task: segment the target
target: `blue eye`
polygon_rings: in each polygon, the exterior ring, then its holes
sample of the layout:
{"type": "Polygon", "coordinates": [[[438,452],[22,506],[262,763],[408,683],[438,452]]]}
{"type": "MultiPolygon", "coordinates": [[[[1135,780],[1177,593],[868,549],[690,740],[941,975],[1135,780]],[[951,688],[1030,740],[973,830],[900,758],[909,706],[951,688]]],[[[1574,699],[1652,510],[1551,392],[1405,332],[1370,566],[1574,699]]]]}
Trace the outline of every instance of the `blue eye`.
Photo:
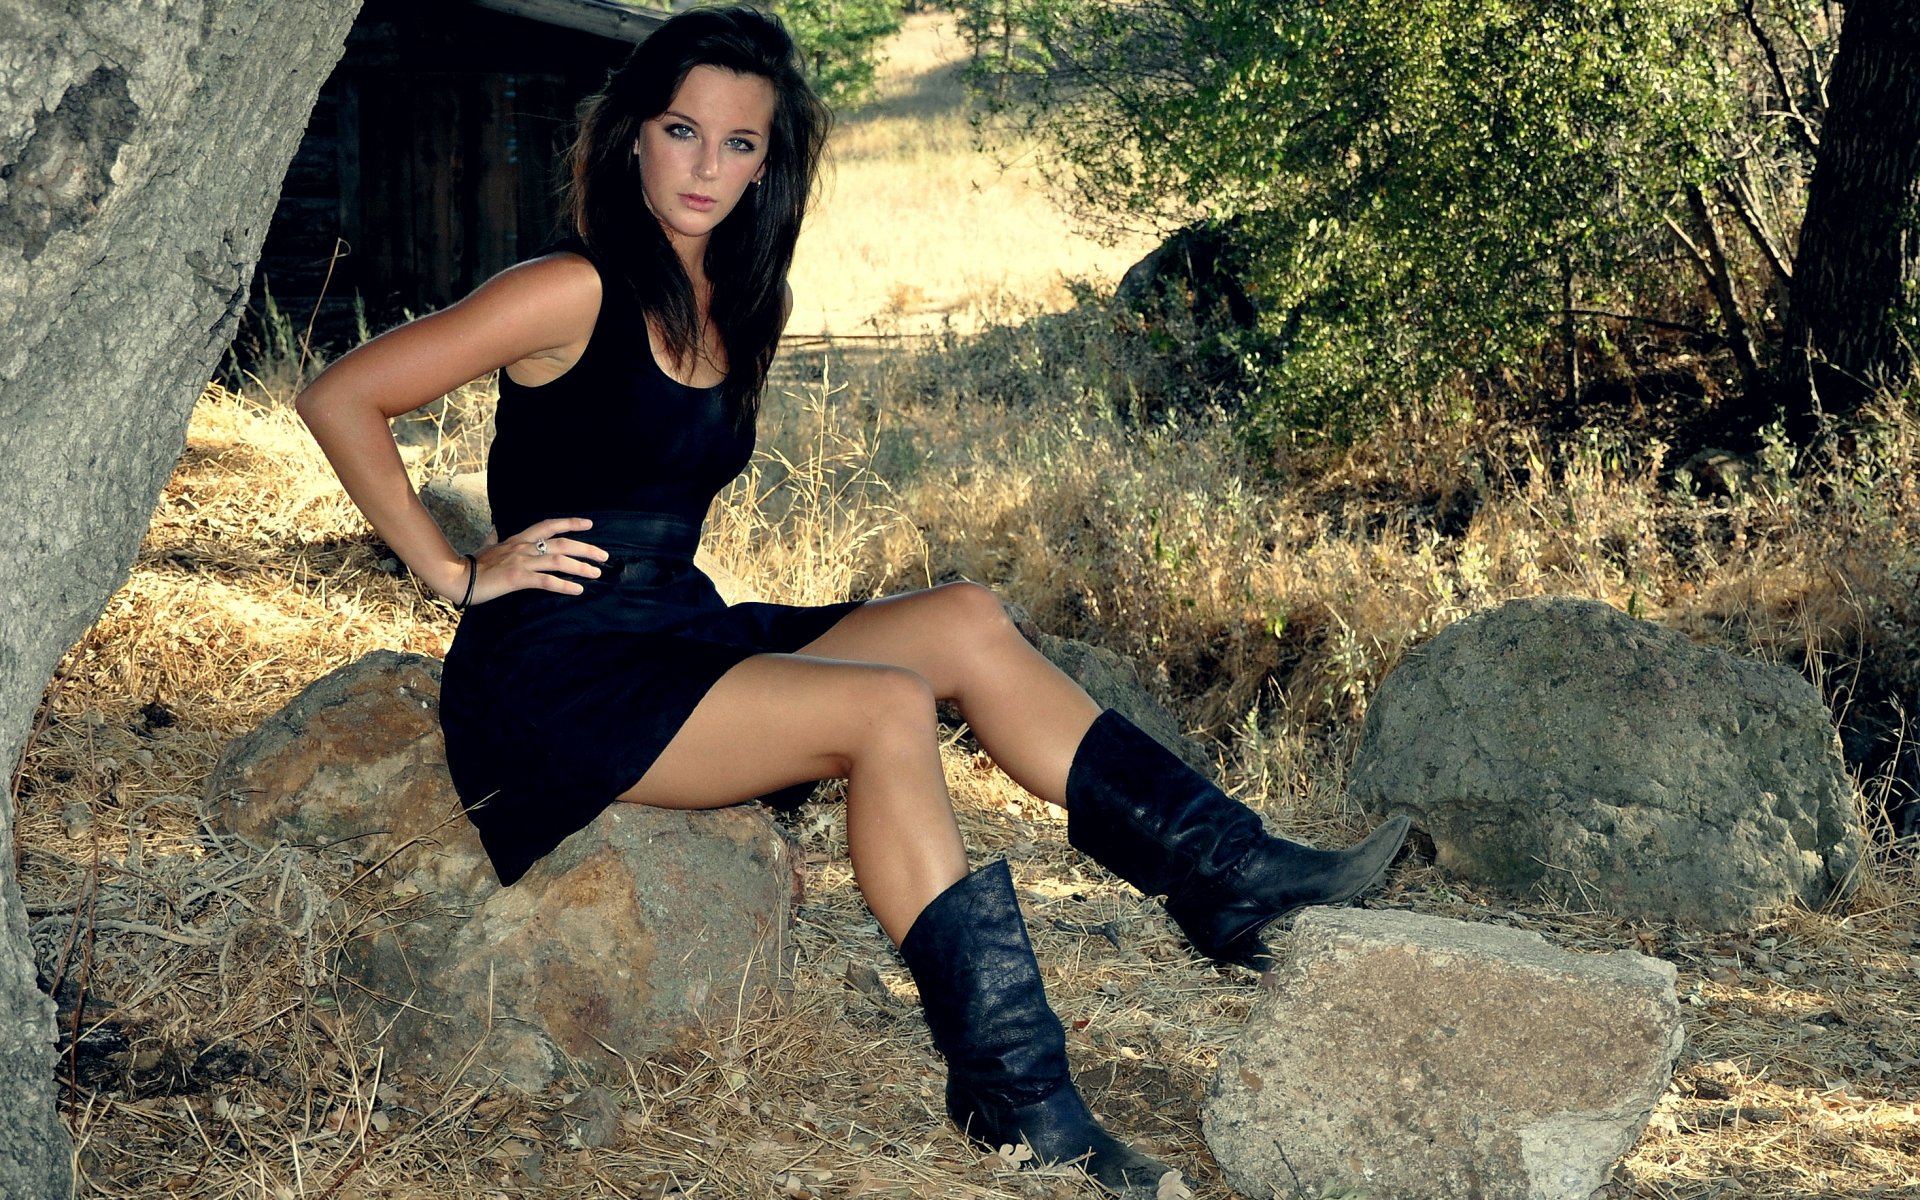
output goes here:
{"type": "Polygon", "coordinates": [[[664,127],[668,136],[677,139],[685,139],[695,136],[694,131],[686,125],[678,123],[672,123],[664,127]]]}
{"type": "Polygon", "coordinates": [[[751,154],[755,148],[753,143],[747,139],[743,138],[734,138],[729,140],[729,145],[738,152],[751,154]]]}

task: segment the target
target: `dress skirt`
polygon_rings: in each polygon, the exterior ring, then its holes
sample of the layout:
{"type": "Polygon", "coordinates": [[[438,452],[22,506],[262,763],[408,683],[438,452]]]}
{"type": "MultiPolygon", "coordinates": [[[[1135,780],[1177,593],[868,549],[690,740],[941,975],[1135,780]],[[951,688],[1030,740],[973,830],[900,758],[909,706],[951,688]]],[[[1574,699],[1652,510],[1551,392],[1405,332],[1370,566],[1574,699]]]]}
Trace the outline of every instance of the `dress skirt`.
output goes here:
{"type": "Polygon", "coordinates": [[[535,862],[638,782],[714,683],[733,666],[756,653],[798,651],[862,603],[802,606],[754,602],[728,606],[693,560],[701,523],[669,514],[587,511],[594,526],[581,537],[610,554],[598,580],[564,576],[585,586],[578,596],[533,589],[515,591],[466,610],[447,655],[442,684],[441,719],[453,783],[503,885],[513,884],[535,862]]]}

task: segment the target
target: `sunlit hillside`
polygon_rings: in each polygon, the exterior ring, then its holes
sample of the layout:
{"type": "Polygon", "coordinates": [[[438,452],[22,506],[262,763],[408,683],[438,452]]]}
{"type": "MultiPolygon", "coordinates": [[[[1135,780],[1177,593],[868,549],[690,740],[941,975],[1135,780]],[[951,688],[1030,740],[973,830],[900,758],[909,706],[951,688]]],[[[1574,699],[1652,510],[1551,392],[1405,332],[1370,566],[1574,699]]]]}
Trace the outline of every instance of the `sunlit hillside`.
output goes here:
{"type": "Polygon", "coordinates": [[[978,151],[968,117],[961,74],[969,54],[948,13],[912,14],[886,51],[874,100],[839,117],[819,206],[806,225],[791,278],[797,306],[788,331],[791,335],[927,331],[948,324],[969,332],[998,317],[1067,306],[1066,279],[1081,278],[1110,284],[1153,245],[1137,236],[1106,246],[1086,235],[1041,188],[1031,151],[1017,146],[978,151]]]}

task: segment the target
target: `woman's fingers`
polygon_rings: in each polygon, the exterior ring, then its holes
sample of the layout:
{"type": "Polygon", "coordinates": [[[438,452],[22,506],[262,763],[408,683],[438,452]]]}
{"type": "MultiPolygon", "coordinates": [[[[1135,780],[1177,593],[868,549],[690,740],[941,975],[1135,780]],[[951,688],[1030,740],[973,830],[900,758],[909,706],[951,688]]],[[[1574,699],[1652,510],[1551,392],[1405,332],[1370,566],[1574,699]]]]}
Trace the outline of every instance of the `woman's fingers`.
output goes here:
{"type": "Polygon", "coordinates": [[[526,582],[521,586],[575,595],[584,593],[584,585],[550,570],[528,570],[524,576],[526,582]]]}
{"type": "Polygon", "coordinates": [[[531,525],[520,535],[520,539],[535,541],[542,539],[549,539],[557,535],[583,531],[591,528],[592,520],[583,518],[550,518],[531,525]]]}
{"type": "Polygon", "coordinates": [[[479,574],[473,600],[474,604],[518,590],[535,589],[574,595],[584,593],[584,586],[568,576],[592,579],[602,575],[600,564],[609,556],[597,546],[565,535],[590,529],[592,521],[582,518],[554,518],[538,522],[511,538],[482,546],[477,553],[479,574]]]}
{"type": "Polygon", "coordinates": [[[536,569],[570,571],[576,574],[598,575],[597,569],[590,572],[577,568],[596,565],[607,557],[605,553],[593,545],[571,539],[555,537],[537,540],[529,544],[531,557],[536,560],[551,559],[552,563],[535,562],[536,569]]]}
{"type": "Polygon", "coordinates": [[[575,595],[584,593],[584,585],[559,572],[559,564],[566,563],[568,572],[598,575],[598,567],[553,555],[535,557],[530,544],[502,543],[503,553],[481,557],[475,604],[519,590],[545,590],[575,595]]]}
{"type": "MultiPolygon", "coordinates": [[[[591,520],[583,518],[552,518],[535,523],[511,541],[526,543],[536,557],[568,557],[593,562],[605,561],[607,554],[589,543],[565,536],[592,528],[591,520]]],[[[544,569],[569,569],[556,566],[544,569]]]]}

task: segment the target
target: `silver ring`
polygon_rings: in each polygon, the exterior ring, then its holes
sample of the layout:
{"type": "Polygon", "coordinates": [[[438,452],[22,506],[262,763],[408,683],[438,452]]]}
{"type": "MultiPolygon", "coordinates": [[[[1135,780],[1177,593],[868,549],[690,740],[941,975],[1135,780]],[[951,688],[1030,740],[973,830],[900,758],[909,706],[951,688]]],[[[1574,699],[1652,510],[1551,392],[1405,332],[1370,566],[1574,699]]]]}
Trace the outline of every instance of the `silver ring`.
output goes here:
{"type": "Polygon", "coordinates": [[[534,551],[536,555],[543,555],[547,554],[547,543],[544,539],[535,543],[534,551]]]}

